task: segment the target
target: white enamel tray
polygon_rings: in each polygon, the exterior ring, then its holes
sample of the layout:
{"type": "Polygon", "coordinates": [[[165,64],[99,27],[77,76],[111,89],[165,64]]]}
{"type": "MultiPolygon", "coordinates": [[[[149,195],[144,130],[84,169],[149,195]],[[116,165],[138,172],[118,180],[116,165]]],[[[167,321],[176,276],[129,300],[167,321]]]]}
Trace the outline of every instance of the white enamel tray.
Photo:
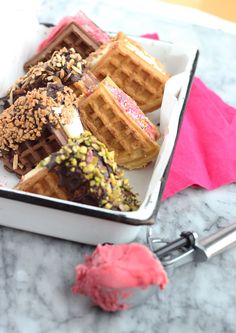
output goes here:
{"type": "MultiPolygon", "coordinates": [[[[160,59],[165,66],[171,77],[166,84],[163,101],[161,109],[148,115],[155,124],[160,124],[162,139],[161,151],[156,161],[144,169],[126,172],[134,191],[139,193],[142,204],[138,211],[132,212],[117,212],[72,202],[17,191],[13,189],[18,180],[15,176],[9,173],[0,164],[0,225],[74,241],[94,245],[105,242],[116,243],[125,243],[133,241],[144,226],[155,222],[175,145],[196,66],[198,55],[198,49],[190,49],[185,46],[160,41],[156,41],[130,36],[141,44],[151,54],[160,59]]],[[[23,66],[25,59],[21,58],[19,66],[23,66]]]]}

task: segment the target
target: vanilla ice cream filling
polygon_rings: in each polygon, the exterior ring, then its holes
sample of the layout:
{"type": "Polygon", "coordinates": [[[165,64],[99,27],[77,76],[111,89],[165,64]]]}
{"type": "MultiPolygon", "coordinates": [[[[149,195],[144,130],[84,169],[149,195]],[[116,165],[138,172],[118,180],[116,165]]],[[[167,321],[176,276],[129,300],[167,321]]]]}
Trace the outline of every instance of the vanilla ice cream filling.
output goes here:
{"type": "Polygon", "coordinates": [[[89,57],[87,63],[88,68],[92,68],[96,66],[108,52],[110,49],[112,44],[110,43],[107,44],[102,46],[99,50],[100,51],[96,51],[90,56],[89,57]]]}
{"type": "Polygon", "coordinates": [[[127,40],[125,42],[128,49],[135,53],[138,56],[145,61],[151,65],[157,70],[163,74],[166,75],[165,71],[159,66],[155,58],[146,53],[146,52],[139,49],[134,45],[132,44],[127,40]]]}
{"type": "MultiPolygon", "coordinates": [[[[60,124],[64,131],[68,137],[69,138],[76,137],[83,133],[84,131],[79,115],[76,109],[77,108],[73,108],[71,112],[72,114],[71,120],[69,124],[62,124],[60,121],[60,124]]],[[[61,107],[57,107],[53,108],[53,112],[58,115],[62,113],[62,110],[63,106],[59,106],[61,107]]]]}
{"type": "MultiPolygon", "coordinates": [[[[157,60],[144,51],[141,50],[133,44],[131,44],[126,38],[124,41],[127,48],[134,53],[140,58],[152,66],[157,70],[163,74],[166,75],[166,73],[162,67],[158,65],[157,60]]],[[[100,47],[99,52],[95,52],[90,58],[87,64],[89,68],[93,68],[94,67],[105,57],[112,47],[113,43],[108,43],[101,48],[100,47]]]]}

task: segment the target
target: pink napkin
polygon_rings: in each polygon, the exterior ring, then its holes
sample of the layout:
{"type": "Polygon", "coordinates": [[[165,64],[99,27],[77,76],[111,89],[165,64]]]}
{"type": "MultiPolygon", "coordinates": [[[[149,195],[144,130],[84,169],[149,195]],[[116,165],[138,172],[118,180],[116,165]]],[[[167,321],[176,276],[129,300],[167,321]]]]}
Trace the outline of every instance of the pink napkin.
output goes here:
{"type": "Polygon", "coordinates": [[[49,35],[39,44],[37,51],[39,52],[43,50],[46,46],[50,44],[59,33],[67,26],[71,23],[74,22],[78,24],[84,30],[95,40],[99,43],[105,43],[109,42],[110,38],[107,33],[104,32],[81,11],[80,11],[74,16],[67,16],[62,19],[51,31],[49,35]]]}
{"type": "MultiPolygon", "coordinates": [[[[173,158],[168,177],[163,196],[163,200],[190,186],[198,186],[210,190],[236,181],[236,109],[228,105],[202,82],[199,78],[194,78],[182,125],[173,158]]],[[[152,34],[144,37],[156,39],[152,34]]]]}
{"type": "Polygon", "coordinates": [[[204,188],[210,190],[229,183],[236,181],[236,109],[223,102],[221,98],[208,88],[204,84],[200,79],[195,78],[193,83],[182,126],[178,140],[163,196],[163,200],[192,185],[196,185],[204,188]]]}
{"type": "Polygon", "coordinates": [[[149,34],[145,34],[140,37],[150,38],[149,39],[159,40],[159,35],[156,33],[147,33],[149,34]]]}

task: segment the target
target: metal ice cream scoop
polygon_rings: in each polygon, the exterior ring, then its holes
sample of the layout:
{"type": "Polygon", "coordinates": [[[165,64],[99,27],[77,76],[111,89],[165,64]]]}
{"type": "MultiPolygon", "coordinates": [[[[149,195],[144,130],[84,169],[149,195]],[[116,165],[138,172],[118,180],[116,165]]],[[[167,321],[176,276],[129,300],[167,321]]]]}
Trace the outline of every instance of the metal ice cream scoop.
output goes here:
{"type": "MultiPolygon", "coordinates": [[[[236,244],[236,223],[224,228],[223,228],[215,233],[199,240],[196,232],[182,232],[179,239],[169,242],[152,236],[152,230],[150,227],[148,230],[147,240],[150,248],[152,251],[163,264],[164,268],[181,266],[190,262],[204,262],[216,255],[232,247],[236,244]]],[[[138,287],[120,290],[116,290],[120,296],[119,303],[126,305],[126,308],[131,308],[143,304],[145,300],[153,295],[157,290],[157,286],[152,285],[144,289],[138,287]],[[123,298],[121,295],[127,295],[123,298]]]]}

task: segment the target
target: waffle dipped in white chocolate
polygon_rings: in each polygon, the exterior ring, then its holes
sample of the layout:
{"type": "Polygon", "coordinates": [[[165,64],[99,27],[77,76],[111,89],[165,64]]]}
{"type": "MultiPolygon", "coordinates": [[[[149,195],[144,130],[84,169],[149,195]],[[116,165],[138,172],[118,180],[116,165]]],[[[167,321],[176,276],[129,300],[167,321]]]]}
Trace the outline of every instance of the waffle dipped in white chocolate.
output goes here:
{"type": "Polygon", "coordinates": [[[111,150],[115,151],[115,159],[119,165],[129,169],[141,168],[145,166],[156,158],[160,148],[156,141],[160,136],[158,129],[149,120],[134,101],[126,94],[108,77],[102,81],[87,94],[79,98],[78,106],[79,106],[81,120],[85,128],[90,131],[111,150]]]}
{"type": "Polygon", "coordinates": [[[135,100],[139,106],[145,113],[153,111],[160,107],[162,101],[164,86],[169,77],[160,61],[159,61],[147,53],[140,45],[128,38],[123,33],[119,33],[111,42],[101,46],[87,58],[87,68],[100,80],[104,79],[107,75],[126,93],[135,100]]]}
{"type": "Polygon", "coordinates": [[[0,152],[5,168],[15,173],[19,176],[23,175],[33,168],[45,157],[61,148],[67,141],[69,137],[79,134],[82,130],[77,108],[77,98],[70,88],[60,85],[49,84],[46,88],[35,89],[29,92],[24,96],[19,97],[14,104],[0,114],[0,152]]]}

